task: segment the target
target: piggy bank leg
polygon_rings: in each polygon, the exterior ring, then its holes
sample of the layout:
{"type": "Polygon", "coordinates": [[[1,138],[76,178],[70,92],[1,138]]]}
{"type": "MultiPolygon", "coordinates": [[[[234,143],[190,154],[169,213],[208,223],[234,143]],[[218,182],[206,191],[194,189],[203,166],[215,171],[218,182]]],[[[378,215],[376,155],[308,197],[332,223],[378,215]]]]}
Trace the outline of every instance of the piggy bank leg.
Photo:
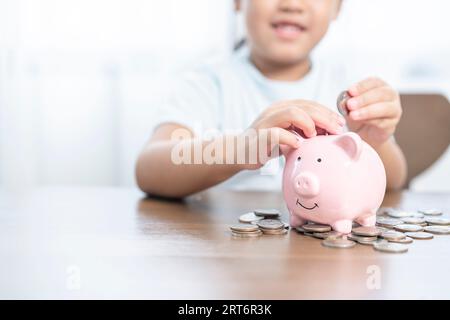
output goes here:
{"type": "Polygon", "coordinates": [[[306,221],[299,217],[294,214],[291,213],[290,216],[290,223],[291,227],[296,228],[301,226],[305,224],[306,222],[306,221]]]}
{"type": "Polygon", "coordinates": [[[349,234],[352,230],[352,221],[350,220],[340,220],[338,221],[337,221],[331,225],[334,231],[345,234],[349,234]]]}
{"type": "Polygon", "coordinates": [[[374,213],[369,213],[371,214],[360,217],[357,220],[356,218],[356,222],[365,227],[371,227],[375,226],[376,222],[376,214],[374,213]]]}

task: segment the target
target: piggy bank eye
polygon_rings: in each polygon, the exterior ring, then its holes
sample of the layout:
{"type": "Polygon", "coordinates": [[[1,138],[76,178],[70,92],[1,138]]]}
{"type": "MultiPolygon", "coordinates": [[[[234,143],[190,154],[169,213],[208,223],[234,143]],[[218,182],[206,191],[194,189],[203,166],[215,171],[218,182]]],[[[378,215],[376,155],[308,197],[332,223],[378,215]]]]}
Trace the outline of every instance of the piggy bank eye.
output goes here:
{"type": "Polygon", "coordinates": [[[317,162],[321,163],[319,162],[322,162],[322,160],[323,159],[319,158],[318,157],[317,162]]]}
{"type": "Polygon", "coordinates": [[[297,161],[300,161],[301,159],[300,155],[297,159],[297,161]]]}

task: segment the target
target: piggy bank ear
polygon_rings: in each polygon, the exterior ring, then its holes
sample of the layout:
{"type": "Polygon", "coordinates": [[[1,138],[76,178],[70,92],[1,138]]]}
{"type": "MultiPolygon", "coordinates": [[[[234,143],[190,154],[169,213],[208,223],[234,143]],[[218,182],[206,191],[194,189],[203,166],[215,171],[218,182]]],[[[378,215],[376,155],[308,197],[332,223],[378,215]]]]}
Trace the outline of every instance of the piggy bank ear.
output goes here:
{"type": "Polygon", "coordinates": [[[359,135],[355,133],[351,132],[340,135],[336,138],[335,143],[345,151],[349,156],[352,160],[357,161],[359,158],[362,151],[363,145],[362,141],[359,135]]]}

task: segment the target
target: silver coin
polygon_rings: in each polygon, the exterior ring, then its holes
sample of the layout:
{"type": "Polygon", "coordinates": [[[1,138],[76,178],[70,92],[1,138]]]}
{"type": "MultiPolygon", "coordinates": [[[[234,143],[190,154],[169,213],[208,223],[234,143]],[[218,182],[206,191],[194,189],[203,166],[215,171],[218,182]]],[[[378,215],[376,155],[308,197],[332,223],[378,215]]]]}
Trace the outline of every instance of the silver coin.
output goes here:
{"type": "Polygon", "coordinates": [[[267,229],[262,229],[262,233],[265,235],[284,235],[288,233],[288,230],[284,228],[282,229],[273,230],[267,229]]]}
{"type": "Polygon", "coordinates": [[[337,238],[341,236],[341,234],[335,231],[331,231],[329,232],[319,232],[313,233],[313,237],[324,240],[324,239],[331,238],[337,238]]]}
{"type": "Polygon", "coordinates": [[[446,235],[450,234],[450,226],[432,225],[434,226],[428,226],[424,228],[424,231],[429,233],[442,235],[446,235]]]}
{"type": "Polygon", "coordinates": [[[347,116],[348,114],[347,102],[351,97],[347,91],[343,91],[345,92],[340,93],[337,99],[337,108],[340,114],[344,116],[347,116]]]}
{"type": "Polygon", "coordinates": [[[234,232],[233,230],[232,235],[233,237],[238,238],[256,238],[261,236],[262,234],[262,232],[261,231],[257,233],[252,232],[250,233],[242,233],[234,232]]]}
{"type": "Polygon", "coordinates": [[[251,212],[244,214],[239,217],[239,221],[243,223],[250,223],[262,220],[265,217],[256,216],[254,212],[251,212]]]}
{"type": "Polygon", "coordinates": [[[410,217],[414,214],[412,212],[401,210],[392,210],[387,213],[390,217],[397,218],[401,218],[410,217]]]}
{"type": "Polygon", "coordinates": [[[408,237],[419,240],[427,240],[432,239],[434,238],[433,234],[426,232],[408,232],[406,233],[405,233],[408,237]]]}
{"type": "Polygon", "coordinates": [[[447,226],[450,225],[450,219],[446,218],[438,217],[426,217],[425,220],[428,224],[433,225],[447,226]]]}
{"type": "Polygon", "coordinates": [[[423,218],[424,216],[424,214],[419,212],[413,212],[411,217],[416,218],[423,218]]]}
{"type": "Polygon", "coordinates": [[[401,225],[394,226],[394,229],[401,232],[418,232],[423,231],[423,227],[419,226],[420,225],[410,224],[399,224],[401,225]]]}
{"type": "Polygon", "coordinates": [[[259,231],[259,227],[251,224],[235,224],[237,225],[230,226],[230,228],[232,231],[243,232],[255,232],[259,231]]]}
{"type": "Polygon", "coordinates": [[[356,244],[355,242],[344,238],[329,238],[322,241],[322,245],[327,247],[334,248],[351,248],[355,246],[356,244]]]}
{"type": "Polygon", "coordinates": [[[389,240],[389,242],[405,244],[408,244],[413,243],[414,240],[413,239],[409,237],[406,237],[402,239],[395,239],[389,240]]]}
{"type": "Polygon", "coordinates": [[[280,216],[280,212],[278,210],[274,209],[258,209],[254,210],[255,215],[258,216],[268,218],[275,218],[280,216]]]}
{"type": "Polygon", "coordinates": [[[263,229],[268,229],[272,230],[277,229],[284,229],[284,223],[279,220],[273,219],[265,219],[257,222],[257,226],[258,226],[263,229]]]}
{"type": "Polygon", "coordinates": [[[402,221],[406,224],[415,224],[420,225],[424,223],[425,223],[425,219],[421,217],[417,217],[411,216],[413,217],[409,217],[401,218],[401,222],[402,221]]]}
{"type": "Polygon", "coordinates": [[[308,232],[318,233],[323,232],[327,232],[331,231],[331,227],[327,225],[315,224],[306,224],[302,226],[303,229],[308,232]]]}
{"type": "Polygon", "coordinates": [[[352,230],[352,232],[356,235],[360,236],[373,237],[379,236],[382,232],[376,227],[359,227],[352,230]]]}
{"type": "Polygon", "coordinates": [[[406,245],[384,241],[378,241],[380,242],[375,242],[373,245],[374,249],[378,251],[392,253],[402,253],[407,252],[409,248],[406,245]]]}
{"type": "Polygon", "coordinates": [[[391,230],[390,231],[384,232],[379,236],[387,240],[397,240],[402,239],[406,237],[403,233],[391,230]]]}
{"type": "Polygon", "coordinates": [[[427,216],[438,216],[443,214],[444,213],[440,210],[436,209],[426,209],[424,210],[418,210],[420,214],[421,213],[427,216]]]}
{"type": "Polygon", "coordinates": [[[301,227],[296,227],[295,230],[299,233],[304,234],[306,231],[301,227]]]}
{"type": "Polygon", "coordinates": [[[364,245],[372,245],[379,240],[378,239],[377,237],[372,238],[368,237],[367,238],[363,237],[362,237],[356,241],[359,242],[357,243],[364,245]]]}

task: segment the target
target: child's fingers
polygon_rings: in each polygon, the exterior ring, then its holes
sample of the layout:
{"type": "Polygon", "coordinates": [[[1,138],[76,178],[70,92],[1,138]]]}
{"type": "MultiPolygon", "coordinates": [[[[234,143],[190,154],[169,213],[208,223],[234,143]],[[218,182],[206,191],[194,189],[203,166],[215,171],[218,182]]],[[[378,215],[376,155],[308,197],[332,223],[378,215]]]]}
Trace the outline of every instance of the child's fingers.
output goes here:
{"type": "MultiPolygon", "coordinates": [[[[315,130],[315,126],[322,128],[331,133],[336,134],[342,132],[342,127],[345,123],[345,119],[341,116],[330,110],[318,104],[310,103],[300,106],[292,105],[293,101],[289,106],[283,108],[279,108],[275,111],[271,113],[271,116],[282,114],[287,126],[292,124],[298,128],[303,130],[303,126],[302,119],[307,119],[309,118],[313,120],[314,126],[314,132],[310,131],[313,137],[318,133],[315,130]],[[293,120],[290,123],[289,120],[293,120]]],[[[308,128],[311,128],[311,122],[308,120],[308,128]]],[[[310,136],[306,131],[306,135],[310,136]]],[[[282,127],[286,126],[280,125],[282,127]]]]}
{"type": "Polygon", "coordinates": [[[296,134],[293,133],[285,129],[277,127],[274,127],[269,129],[270,139],[270,144],[273,146],[277,144],[280,145],[287,145],[293,148],[297,148],[300,146],[300,142],[296,134]]]}
{"type": "Polygon", "coordinates": [[[294,107],[301,109],[307,112],[307,113],[311,113],[312,111],[316,111],[321,113],[332,121],[337,121],[341,125],[345,125],[345,118],[339,114],[317,103],[312,101],[298,100],[289,100],[291,101],[286,101],[278,103],[269,108],[267,115],[269,115],[275,112],[280,110],[289,108],[294,107]]]}
{"type": "Polygon", "coordinates": [[[387,85],[384,81],[378,78],[374,77],[370,77],[356,84],[351,86],[348,91],[351,96],[355,97],[375,88],[385,86],[387,85]]]}
{"type": "Polygon", "coordinates": [[[265,120],[261,125],[264,127],[269,128],[274,127],[287,128],[293,125],[300,129],[304,132],[306,136],[311,137],[317,134],[315,127],[316,127],[314,122],[312,118],[305,112],[299,108],[291,107],[292,108],[282,109],[273,113],[265,119],[265,120]]]}
{"type": "Polygon", "coordinates": [[[365,107],[366,106],[382,102],[392,101],[396,99],[396,92],[391,88],[387,86],[382,86],[368,91],[358,96],[352,98],[347,101],[347,106],[350,111],[365,107]]]}
{"type": "Polygon", "coordinates": [[[351,120],[358,121],[365,121],[374,119],[385,118],[396,118],[398,111],[392,103],[376,103],[360,109],[355,110],[350,112],[349,116],[351,120]]]}

